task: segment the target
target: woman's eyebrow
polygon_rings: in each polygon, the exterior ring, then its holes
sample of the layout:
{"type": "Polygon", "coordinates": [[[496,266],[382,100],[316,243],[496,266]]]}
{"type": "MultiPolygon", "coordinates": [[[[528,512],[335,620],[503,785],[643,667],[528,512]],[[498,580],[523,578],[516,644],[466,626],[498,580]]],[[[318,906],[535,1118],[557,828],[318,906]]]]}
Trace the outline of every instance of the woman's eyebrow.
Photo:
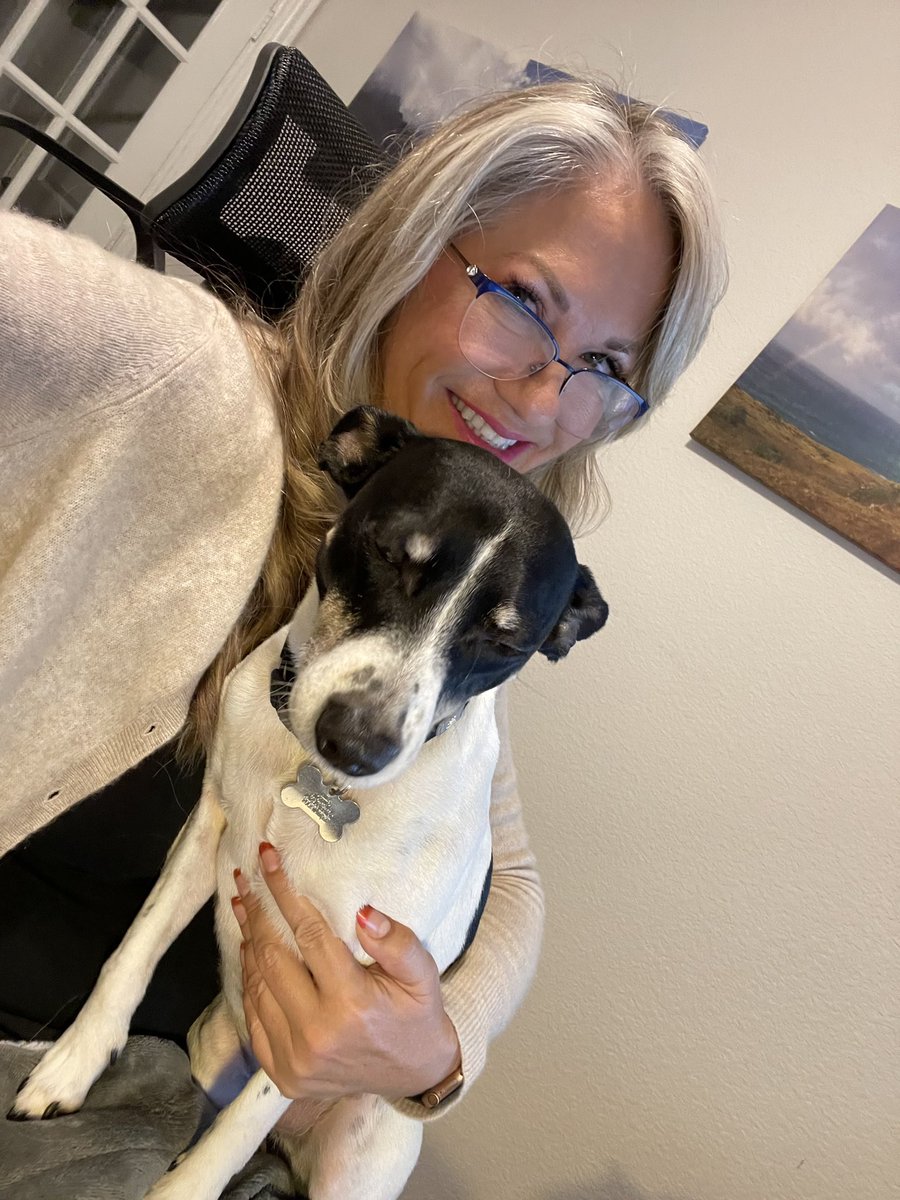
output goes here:
{"type": "Polygon", "coordinates": [[[605,344],[607,349],[630,354],[637,352],[641,344],[641,340],[631,341],[626,341],[619,339],[607,339],[605,344]]]}

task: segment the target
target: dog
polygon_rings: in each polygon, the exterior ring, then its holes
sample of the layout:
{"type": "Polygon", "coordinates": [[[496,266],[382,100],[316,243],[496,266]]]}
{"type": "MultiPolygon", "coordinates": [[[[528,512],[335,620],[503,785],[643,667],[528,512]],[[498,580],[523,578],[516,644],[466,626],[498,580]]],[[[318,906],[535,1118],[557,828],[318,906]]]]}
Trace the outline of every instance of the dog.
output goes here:
{"type": "MultiPolygon", "coordinates": [[[[257,847],[264,839],[279,847],[287,876],[316,905],[360,962],[369,963],[356,937],[355,913],[366,902],[413,928],[443,972],[460,955],[487,892],[491,859],[490,790],[498,753],[494,692],[537,652],[554,661],[604,625],[608,610],[588,569],[577,562],[570,533],[558,510],[522,476],[473,444],[423,437],[409,422],[364,406],[345,415],[320,448],[320,465],[343,490],[348,504],[323,540],[314,581],[290,622],[255,649],[227,678],[200,799],[169,853],[160,878],[76,1020],[32,1071],[10,1115],[24,1120],[74,1111],[126,1041],[129,1023],[162,954],[215,889],[223,991],[191,1033],[191,1069],[209,1094],[226,1105],[206,1133],[147,1194],[154,1200],[214,1200],[291,1106],[261,1069],[233,1081],[248,1039],[241,999],[240,934],[229,904],[238,866],[252,886],[258,882],[257,847]]],[[[277,1135],[295,1176],[312,1200],[388,1200],[399,1195],[419,1155],[423,1127],[376,1095],[337,1099],[304,1135],[277,1135]]],[[[254,888],[288,943],[297,946],[265,886],[254,888]]]]}

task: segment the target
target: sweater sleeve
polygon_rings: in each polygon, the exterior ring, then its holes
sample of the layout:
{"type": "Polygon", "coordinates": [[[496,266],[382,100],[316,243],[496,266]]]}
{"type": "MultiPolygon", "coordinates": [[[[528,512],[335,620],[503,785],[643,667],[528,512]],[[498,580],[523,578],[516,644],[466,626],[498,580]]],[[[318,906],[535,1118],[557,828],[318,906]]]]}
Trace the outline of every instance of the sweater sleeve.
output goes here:
{"type": "Polygon", "coordinates": [[[284,468],[278,413],[238,321],[212,293],[117,257],[89,240],[22,214],[3,212],[0,223],[0,646],[0,854],[92,792],[98,791],[174,736],[183,724],[195,686],[235,623],[259,574],[277,517],[284,468]]]}
{"type": "Polygon", "coordinates": [[[415,1101],[401,1100],[394,1105],[406,1115],[426,1120],[436,1119],[458,1103],[483,1071],[490,1041],[506,1027],[525,996],[536,969],[543,929],[544,901],[535,858],[530,849],[524,825],[509,737],[507,686],[501,688],[496,699],[500,752],[492,787],[490,815],[493,843],[493,873],[490,891],[476,937],[464,956],[443,975],[442,986],[444,1006],[456,1029],[461,1045],[464,1086],[435,1110],[427,1110],[415,1101]]]}
{"type": "Polygon", "coordinates": [[[127,400],[138,398],[217,338],[216,325],[221,323],[221,304],[193,284],[157,273],[111,253],[86,238],[17,212],[1,212],[0,217],[0,390],[4,403],[4,418],[0,443],[9,444],[127,400]]]}

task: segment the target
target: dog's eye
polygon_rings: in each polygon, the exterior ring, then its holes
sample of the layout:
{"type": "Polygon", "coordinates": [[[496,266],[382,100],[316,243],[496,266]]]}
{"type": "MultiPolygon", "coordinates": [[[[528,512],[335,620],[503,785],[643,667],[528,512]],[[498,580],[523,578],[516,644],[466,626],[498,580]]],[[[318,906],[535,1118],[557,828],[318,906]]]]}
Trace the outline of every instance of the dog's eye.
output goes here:
{"type": "Polygon", "coordinates": [[[412,597],[419,589],[422,583],[422,566],[411,558],[403,543],[387,544],[383,542],[376,542],[376,548],[379,555],[391,568],[395,572],[400,585],[407,596],[412,597]]]}
{"type": "Polygon", "coordinates": [[[407,557],[401,548],[380,543],[376,543],[376,548],[381,557],[393,567],[400,568],[403,564],[407,557]]]}
{"type": "Polygon", "coordinates": [[[488,632],[484,634],[484,639],[493,651],[506,657],[518,657],[527,654],[526,650],[507,641],[501,636],[495,635],[488,632]]]}

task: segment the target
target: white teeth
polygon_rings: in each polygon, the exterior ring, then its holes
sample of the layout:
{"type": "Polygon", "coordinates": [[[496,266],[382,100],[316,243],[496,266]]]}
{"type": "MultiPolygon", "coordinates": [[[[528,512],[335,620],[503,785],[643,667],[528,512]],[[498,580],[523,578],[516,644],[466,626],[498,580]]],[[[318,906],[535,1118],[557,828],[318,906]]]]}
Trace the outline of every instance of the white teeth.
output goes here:
{"type": "Polygon", "coordinates": [[[455,394],[451,393],[451,402],[467,425],[483,440],[492,447],[501,450],[506,450],[517,444],[516,439],[506,439],[497,434],[483,419],[463,402],[455,394]]]}

